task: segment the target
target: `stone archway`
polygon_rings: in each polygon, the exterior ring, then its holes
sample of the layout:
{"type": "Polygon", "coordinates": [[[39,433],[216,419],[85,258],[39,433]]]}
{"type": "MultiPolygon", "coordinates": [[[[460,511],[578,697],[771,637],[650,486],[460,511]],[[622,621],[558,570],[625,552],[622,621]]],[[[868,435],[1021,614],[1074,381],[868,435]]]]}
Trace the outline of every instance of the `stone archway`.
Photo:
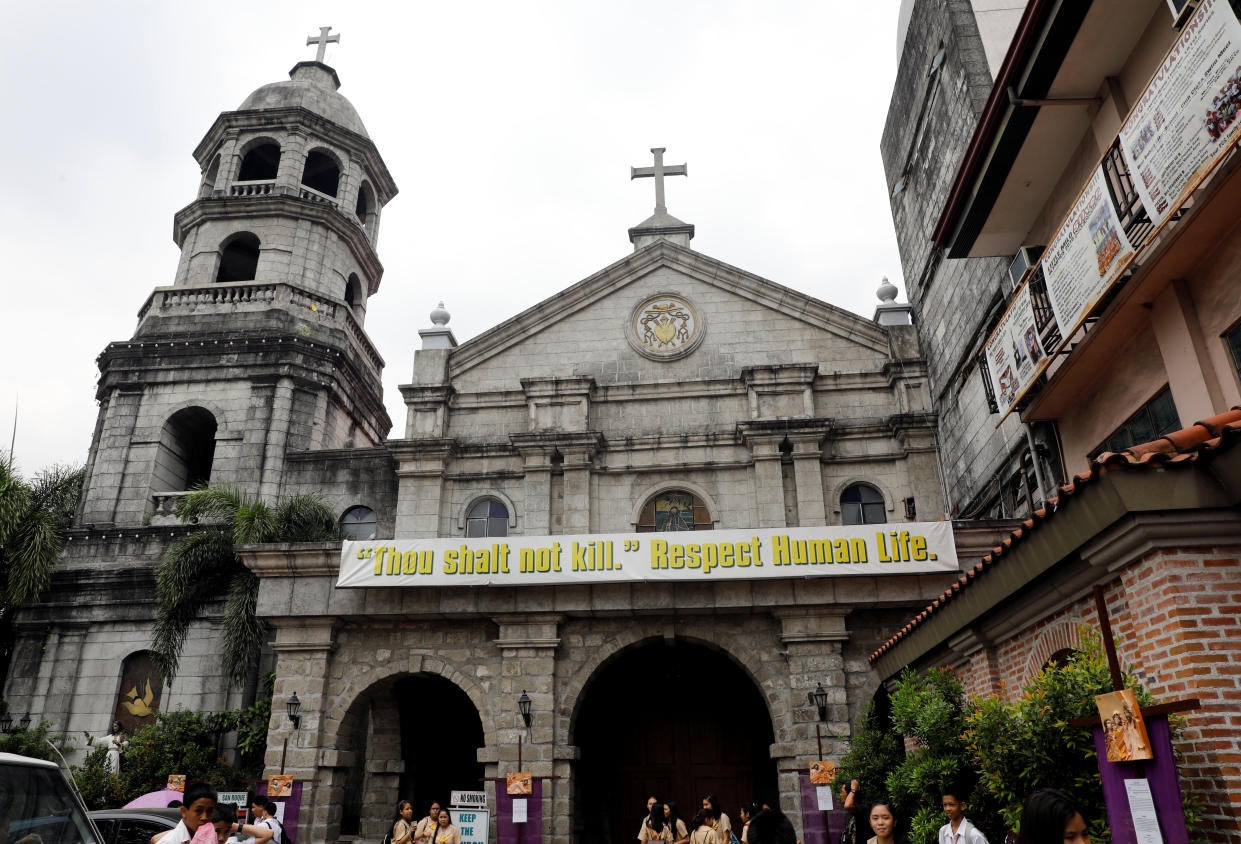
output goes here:
{"type": "Polygon", "coordinates": [[[387,831],[398,800],[412,800],[419,817],[434,800],[446,805],[451,789],[479,790],[484,770],[477,753],[486,741],[482,717],[470,693],[449,677],[426,671],[397,671],[373,683],[355,697],[335,731],[335,749],[344,755],[338,775],[341,799],[339,836],[380,840],[387,831]]]}
{"type": "Polygon", "coordinates": [[[726,653],[705,643],[653,639],[623,650],[598,668],[584,687],[573,718],[571,741],[581,752],[574,778],[573,840],[625,844],[636,838],[648,795],[677,802],[688,822],[703,795],[715,793],[730,816],[736,818],[738,804],[758,797],[775,800],[778,774],[770,753],[774,732],[768,706],[757,685],[726,653]]]}

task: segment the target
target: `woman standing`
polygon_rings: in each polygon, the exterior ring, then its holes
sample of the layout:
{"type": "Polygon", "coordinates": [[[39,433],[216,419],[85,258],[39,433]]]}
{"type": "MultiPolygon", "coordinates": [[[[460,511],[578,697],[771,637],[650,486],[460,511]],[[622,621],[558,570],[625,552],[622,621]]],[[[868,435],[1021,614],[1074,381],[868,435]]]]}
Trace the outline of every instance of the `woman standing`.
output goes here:
{"type": "Polygon", "coordinates": [[[664,814],[665,820],[673,835],[673,844],[688,844],[690,837],[690,833],[685,823],[681,818],[675,801],[668,801],[664,806],[664,814]]]}
{"type": "Polygon", "coordinates": [[[391,844],[410,844],[414,829],[412,822],[413,814],[413,807],[411,801],[403,800],[398,802],[395,816],[390,837],[391,844]]]}
{"type": "Polygon", "coordinates": [[[1017,844],[1090,844],[1087,824],[1077,803],[1065,793],[1055,789],[1042,789],[1030,795],[1023,810],[1017,844]]]}
{"type": "Polygon", "coordinates": [[[691,824],[694,828],[690,838],[690,844],[723,844],[716,829],[717,819],[711,810],[704,808],[695,815],[691,824]]]}
{"type": "Polygon", "coordinates": [[[460,844],[460,834],[458,829],[452,823],[449,811],[440,810],[438,817],[438,825],[433,840],[433,844],[460,844]]]}
{"type": "Polygon", "coordinates": [[[664,806],[661,802],[653,806],[648,818],[644,821],[637,840],[642,843],[659,841],[668,844],[674,842],[673,832],[666,822],[664,815],[664,806]]]}
{"type": "Polygon", "coordinates": [[[743,825],[740,840],[743,844],[748,844],[747,838],[750,822],[754,816],[758,814],[760,810],[756,803],[743,803],[739,810],[739,816],[743,825]]]}
{"type": "Polygon", "coordinates": [[[720,844],[729,844],[732,830],[730,820],[727,814],[722,811],[715,795],[711,794],[703,798],[702,805],[704,810],[708,810],[715,819],[714,829],[719,839],[720,844]]]}
{"type": "Polygon", "coordinates": [[[866,844],[897,844],[897,816],[891,803],[884,800],[878,800],[871,805],[869,815],[869,824],[875,835],[868,840],[866,844]]]}

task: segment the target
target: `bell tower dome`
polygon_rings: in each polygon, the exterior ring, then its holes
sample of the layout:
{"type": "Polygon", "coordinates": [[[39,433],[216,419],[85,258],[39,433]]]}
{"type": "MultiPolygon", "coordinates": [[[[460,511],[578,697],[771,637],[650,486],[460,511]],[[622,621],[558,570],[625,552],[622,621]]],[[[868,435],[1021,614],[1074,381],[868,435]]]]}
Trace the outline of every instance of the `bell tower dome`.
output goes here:
{"type": "Polygon", "coordinates": [[[363,330],[369,299],[378,293],[383,271],[376,249],[380,215],[398,189],[356,110],[341,93],[337,72],[321,61],[328,36],[323,31],[318,60],[296,63],[286,80],[261,86],[234,110],[219,115],[193,153],[202,173],[196,198],[174,215],[173,236],[181,254],[171,285],[156,287],[139,312],[137,328],[129,341],[111,343],[99,357],[99,417],[87,467],[87,483],[79,519],[83,524],[122,525],[171,522],[178,497],[197,483],[231,483],[270,499],[280,494],[288,452],[318,449],[360,448],[380,444],[392,426],[382,401],[382,359],[363,330]]]}

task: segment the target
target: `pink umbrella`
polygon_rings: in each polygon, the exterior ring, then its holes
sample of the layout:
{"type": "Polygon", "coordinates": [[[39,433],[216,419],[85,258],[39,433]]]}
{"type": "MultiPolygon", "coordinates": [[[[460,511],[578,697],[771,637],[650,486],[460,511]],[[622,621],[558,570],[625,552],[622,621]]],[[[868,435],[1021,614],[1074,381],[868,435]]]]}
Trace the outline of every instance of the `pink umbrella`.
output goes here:
{"type": "Polygon", "coordinates": [[[165,808],[172,800],[183,801],[184,793],[166,789],[143,794],[128,803],[122,808],[165,808]]]}

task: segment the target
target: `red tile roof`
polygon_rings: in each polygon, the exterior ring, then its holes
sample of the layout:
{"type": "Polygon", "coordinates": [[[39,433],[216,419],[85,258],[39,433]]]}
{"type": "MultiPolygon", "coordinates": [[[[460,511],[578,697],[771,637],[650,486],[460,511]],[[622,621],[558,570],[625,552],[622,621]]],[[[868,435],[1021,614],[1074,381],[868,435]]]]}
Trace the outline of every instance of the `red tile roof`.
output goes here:
{"type": "Polygon", "coordinates": [[[1077,475],[1060,488],[1060,495],[1048,500],[1044,508],[1036,512],[955,583],[906,624],[869,657],[872,663],[893,647],[971,583],[985,570],[995,565],[1031,532],[1037,529],[1058,512],[1084,487],[1107,471],[1142,469],[1194,462],[1202,456],[1241,439],[1241,407],[1234,407],[1229,411],[1198,422],[1187,428],[1170,433],[1153,441],[1130,447],[1121,452],[1104,452],[1091,462],[1088,471],[1077,475]]]}

